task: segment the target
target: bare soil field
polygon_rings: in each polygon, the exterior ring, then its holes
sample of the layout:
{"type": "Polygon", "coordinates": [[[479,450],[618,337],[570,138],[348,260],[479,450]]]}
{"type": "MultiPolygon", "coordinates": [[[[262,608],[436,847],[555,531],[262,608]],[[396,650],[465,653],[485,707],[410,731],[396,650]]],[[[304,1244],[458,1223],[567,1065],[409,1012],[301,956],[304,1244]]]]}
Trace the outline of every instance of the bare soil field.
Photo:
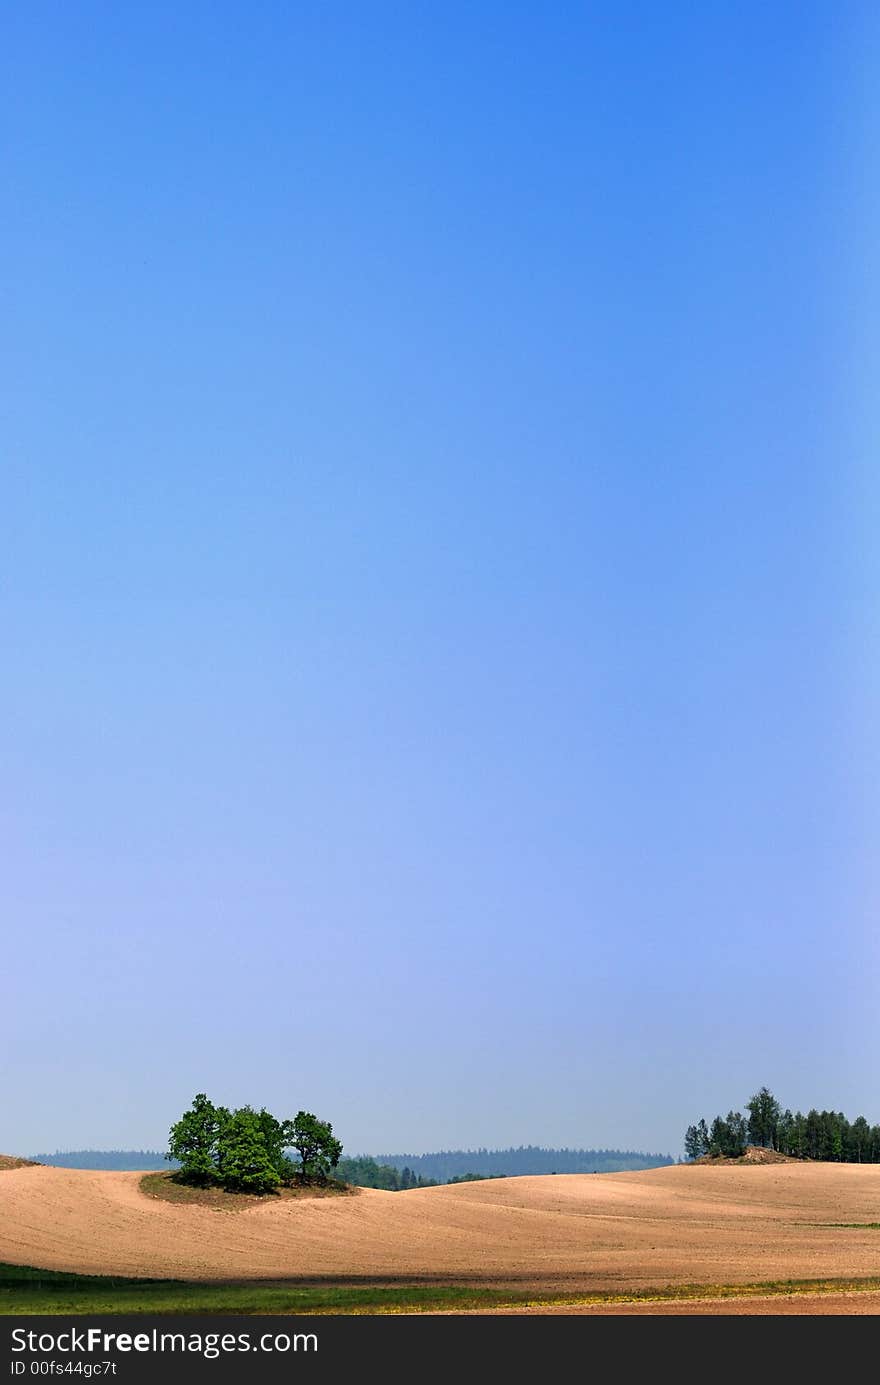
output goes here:
{"type": "MultiPolygon", "coordinates": [[[[266,1201],[231,1211],[176,1204],[147,1196],[140,1188],[141,1173],[72,1170],[26,1165],[0,1171],[0,1262],[85,1273],[213,1281],[274,1280],[309,1282],[433,1283],[489,1285],[549,1295],[621,1293],[675,1285],[726,1285],[785,1280],[841,1280],[880,1276],[880,1209],[880,1166],[789,1163],[754,1166],[678,1166],[621,1174],[523,1177],[393,1193],[364,1189],[349,1197],[266,1201]]],[[[685,1308],[683,1303],[606,1306],[604,1312],[740,1312],[728,1301],[721,1309],[701,1295],[698,1308],[685,1308]]],[[[877,1311],[878,1295],[855,1293],[853,1307],[835,1311],[877,1311]]],[[[835,1312],[826,1294],[821,1306],[805,1308],[802,1296],[791,1311],[835,1312]]],[[[754,1298],[741,1311],[763,1311],[754,1298]]],[[[768,1311],[783,1312],[775,1295],[768,1311]]]]}

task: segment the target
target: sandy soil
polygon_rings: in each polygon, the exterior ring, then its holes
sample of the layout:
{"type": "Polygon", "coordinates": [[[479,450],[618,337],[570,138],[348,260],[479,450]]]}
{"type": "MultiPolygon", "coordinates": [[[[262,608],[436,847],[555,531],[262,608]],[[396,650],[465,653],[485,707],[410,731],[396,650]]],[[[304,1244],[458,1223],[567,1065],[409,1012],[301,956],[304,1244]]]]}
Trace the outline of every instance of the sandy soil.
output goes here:
{"type": "MultiPolygon", "coordinates": [[[[880,1222],[880,1166],[789,1164],[752,1167],[675,1166],[643,1172],[515,1178],[391,1193],[367,1189],[350,1198],[271,1202],[232,1213],[162,1202],[139,1192],[140,1173],[66,1170],[36,1165],[0,1172],[0,1260],[62,1270],[218,1280],[249,1278],[395,1281],[414,1278],[529,1288],[542,1293],[616,1291],[677,1284],[724,1284],[776,1280],[880,1276],[880,1231],[820,1224],[880,1222]]],[[[754,1300],[749,1307],[669,1304],[662,1311],[757,1312],[754,1300]]],[[[877,1298],[859,1295],[857,1311],[877,1311],[877,1298]]],[[[826,1298],[809,1312],[833,1311],[826,1298]]],[[[657,1306],[640,1305],[638,1312],[657,1312],[657,1306]]]]}

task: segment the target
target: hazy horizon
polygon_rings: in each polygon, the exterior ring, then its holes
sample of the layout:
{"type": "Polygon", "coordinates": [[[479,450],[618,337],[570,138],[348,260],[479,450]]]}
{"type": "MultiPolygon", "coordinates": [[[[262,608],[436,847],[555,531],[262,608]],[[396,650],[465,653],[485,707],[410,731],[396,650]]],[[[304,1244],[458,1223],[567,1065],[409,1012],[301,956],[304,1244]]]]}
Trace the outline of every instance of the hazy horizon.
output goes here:
{"type": "MultiPolygon", "coordinates": [[[[9,1151],[14,1157],[35,1159],[42,1155],[48,1158],[77,1154],[91,1154],[100,1155],[145,1153],[166,1154],[166,1145],[154,1144],[132,1149],[98,1149],[88,1146],[76,1149],[65,1146],[53,1150],[9,1151]]],[[[443,1150],[427,1150],[423,1151],[404,1149],[397,1151],[365,1150],[344,1148],[342,1157],[346,1159],[369,1158],[380,1160],[384,1158],[424,1158],[425,1156],[450,1152],[443,1150]]],[[[620,1150],[613,1147],[592,1144],[578,1147],[559,1147],[559,1151],[578,1149],[588,1152],[607,1152],[632,1155],[641,1154],[647,1157],[671,1155],[671,1151],[657,1150],[620,1150]]],[[[478,1153],[482,1148],[492,1153],[505,1152],[511,1149],[557,1149],[535,1142],[514,1146],[463,1146],[454,1152],[478,1153]]]]}
{"type": "Polygon", "coordinates": [[[544,1145],[680,1152],[685,1127],[770,1087],[784,1104],[880,1117],[875,852],[877,801],[873,146],[878,17],[866,3],[717,7],[456,5],[211,6],[60,7],[38,1],[7,16],[3,56],[7,175],[0,196],[5,264],[0,596],[5,657],[0,689],[4,1071],[0,1151],[153,1147],[199,1090],[223,1104],[316,1110],[351,1150],[544,1145]]]}

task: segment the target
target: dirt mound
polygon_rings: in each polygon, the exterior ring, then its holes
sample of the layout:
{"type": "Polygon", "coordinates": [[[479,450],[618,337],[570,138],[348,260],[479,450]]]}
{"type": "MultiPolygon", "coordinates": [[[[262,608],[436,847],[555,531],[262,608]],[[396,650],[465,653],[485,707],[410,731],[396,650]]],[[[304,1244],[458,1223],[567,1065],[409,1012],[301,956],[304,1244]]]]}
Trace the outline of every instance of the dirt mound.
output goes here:
{"type": "Polygon", "coordinates": [[[791,1164],[802,1162],[792,1157],[771,1149],[749,1145],[742,1156],[730,1157],[705,1155],[692,1162],[697,1164],[719,1166],[744,1165],[791,1164]]]}
{"type": "Polygon", "coordinates": [[[755,1146],[748,1146],[744,1154],[739,1162],[746,1164],[789,1164],[801,1162],[797,1159],[774,1150],[755,1146]]]}
{"type": "Polygon", "coordinates": [[[196,1187],[180,1181],[172,1171],[146,1173],[141,1178],[139,1189],[145,1196],[179,1205],[184,1204],[234,1212],[242,1211],[249,1207],[265,1206],[268,1201],[357,1195],[361,1189],[332,1179],[325,1184],[299,1185],[278,1188],[273,1193],[262,1196],[240,1192],[230,1192],[218,1187],[196,1187]]]}
{"type": "Polygon", "coordinates": [[[10,1170],[22,1167],[40,1167],[35,1161],[15,1156],[0,1155],[0,1171],[5,1170],[10,1170]]]}

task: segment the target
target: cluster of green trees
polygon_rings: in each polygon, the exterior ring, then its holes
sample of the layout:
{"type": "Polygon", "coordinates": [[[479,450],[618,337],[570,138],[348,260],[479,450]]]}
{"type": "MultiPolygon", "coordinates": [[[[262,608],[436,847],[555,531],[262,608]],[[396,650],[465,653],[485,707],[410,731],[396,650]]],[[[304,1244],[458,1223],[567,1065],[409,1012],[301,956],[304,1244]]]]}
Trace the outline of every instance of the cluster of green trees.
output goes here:
{"type": "Polygon", "coordinates": [[[338,1165],[343,1146],[332,1134],[332,1125],[303,1110],[291,1119],[279,1120],[264,1108],[256,1112],[250,1105],[234,1110],[214,1105],[203,1092],[195,1096],[191,1108],[170,1128],[168,1158],[179,1163],[178,1179],[199,1186],[218,1185],[230,1191],[264,1193],[295,1182],[326,1182],[332,1170],[338,1165]],[[299,1159],[291,1159],[289,1151],[294,1151],[299,1159]]]}
{"type": "Polygon", "coordinates": [[[375,1159],[365,1156],[342,1158],[336,1169],[337,1176],[346,1182],[358,1186],[394,1191],[399,1191],[412,1188],[436,1185],[436,1180],[425,1178],[415,1173],[406,1165],[401,1171],[390,1165],[379,1163],[375,1159]]]}
{"type": "MultiPolygon", "coordinates": [[[[353,1185],[395,1191],[400,1191],[415,1188],[437,1186],[439,1180],[418,1174],[406,1165],[401,1169],[366,1156],[341,1158],[336,1171],[338,1177],[353,1185]]],[[[505,1176],[500,1174],[483,1174],[476,1171],[455,1175],[447,1180],[452,1184],[505,1176]]]]}
{"type": "Polygon", "coordinates": [[[710,1125],[703,1119],[687,1128],[685,1136],[685,1153],[690,1160],[704,1155],[734,1157],[742,1155],[749,1144],[771,1149],[793,1157],[823,1161],[880,1163],[880,1125],[871,1126],[862,1115],[850,1122],[841,1112],[811,1109],[806,1115],[783,1108],[767,1087],[762,1087],[747,1104],[746,1113],[730,1110],[726,1117],[716,1116],[710,1125]]]}
{"type": "Polygon", "coordinates": [[[508,1175],[497,1173],[484,1174],[482,1173],[471,1172],[452,1177],[448,1180],[449,1184],[458,1184],[473,1181],[482,1181],[498,1179],[507,1177],[508,1175]]]}

